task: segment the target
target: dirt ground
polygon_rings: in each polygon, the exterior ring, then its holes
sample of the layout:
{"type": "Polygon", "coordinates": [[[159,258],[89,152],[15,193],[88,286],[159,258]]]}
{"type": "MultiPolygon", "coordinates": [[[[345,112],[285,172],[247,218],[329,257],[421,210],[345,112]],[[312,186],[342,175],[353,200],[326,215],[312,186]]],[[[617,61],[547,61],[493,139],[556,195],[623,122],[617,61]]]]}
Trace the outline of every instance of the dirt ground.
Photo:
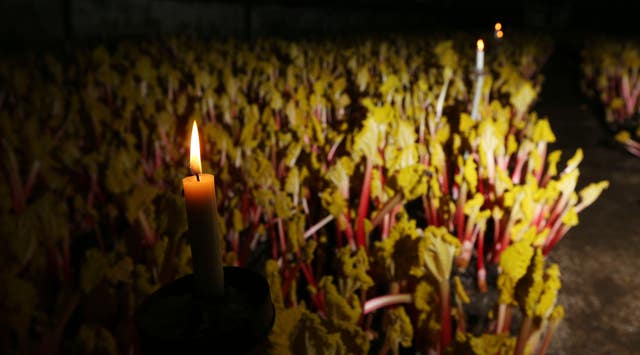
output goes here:
{"type": "Polygon", "coordinates": [[[550,350],[550,354],[640,354],[640,260],[640,160],[612,144],[606,128],[602,123],[602,118],[579,89],[580,70],[578,52],[570,47],[558,42],[556,51],[545,68],[545,82],[540,99],[535,109],[542,116],[548,116],[558,139],[555,148],[563,149],[563,159],[570,157],[578,146],[584,149],[579,188],[590,182],[608,179],[611,185],[595,203],[580,215],[580,224],[571,230],[550,254],[551,261],[559,263],[562,274],[563,287],[560,292],[560,301],[565,307],[566,315],[557,332],[550,350]]]}

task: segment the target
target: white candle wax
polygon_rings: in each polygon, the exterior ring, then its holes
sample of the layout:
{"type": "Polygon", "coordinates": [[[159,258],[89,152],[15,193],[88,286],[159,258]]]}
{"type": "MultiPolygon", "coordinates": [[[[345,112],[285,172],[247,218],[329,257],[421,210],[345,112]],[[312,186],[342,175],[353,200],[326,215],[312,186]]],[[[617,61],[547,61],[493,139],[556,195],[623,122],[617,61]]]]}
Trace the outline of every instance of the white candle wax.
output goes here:
{"type": "Polygon", "coordinates": [[[480,72],[483,70],[484,62],[484,43],[482,39],[479,39],[477,42],[476,64],[476,71],[480,72]]]}
{"type": "Polygon", "coordinates": [[[188,223],[189,227],[188,234],[190,239],[196,291],[199,297],[208,298],[220,297],[224,291],[224,278],[221,253],[221,236],[216,207],[215,180],[213,174],[202,174],[199,153],[199,142],[195,121],[192,132],[191,157],[191,170],[194,175],[187,177],[182,180],[186,205],[188,223]]]}

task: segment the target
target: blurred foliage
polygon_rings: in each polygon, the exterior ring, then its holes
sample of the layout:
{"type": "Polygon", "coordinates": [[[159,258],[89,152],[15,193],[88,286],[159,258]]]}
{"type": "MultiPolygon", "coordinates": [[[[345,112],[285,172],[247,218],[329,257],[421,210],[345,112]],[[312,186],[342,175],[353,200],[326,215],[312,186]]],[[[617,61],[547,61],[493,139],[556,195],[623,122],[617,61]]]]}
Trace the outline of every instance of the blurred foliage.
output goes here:
{"type": "Polygon", "coordinates": [[[615,140],[633,155],[640,157],[640,43],[636,40],[626,40],[607,38],[592,38],[585,42],[581,52],[582,62],[582,80],[581,85],[583,92],[593,100],[599,107],[603,108],[605,122],[615,135],[615,140]]]}

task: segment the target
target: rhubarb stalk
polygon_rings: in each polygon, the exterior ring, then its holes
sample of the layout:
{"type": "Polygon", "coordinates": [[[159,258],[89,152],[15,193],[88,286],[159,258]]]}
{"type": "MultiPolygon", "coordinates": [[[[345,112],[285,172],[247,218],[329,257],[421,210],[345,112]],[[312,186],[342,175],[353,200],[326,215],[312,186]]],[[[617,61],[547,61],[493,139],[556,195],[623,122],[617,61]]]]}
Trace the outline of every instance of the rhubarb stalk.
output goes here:
{"type": "Polygon", "coordinates": [[[450,306],[450,291],[449,281],[450,280],[446,279],[440,282],[440,300],[441,312],[440,316],[441,324],[440,352],[444,353],[446,349],[449,345],[451,341],[451,329],[450,306]]]}
{"type": "Polygon", "coordinates": [[[532,330],[533,323],[532,318],[528,316],[524,318],[517,341],[515,350],[513,355],[520,355],[524,354],[527,342],[531,334],[532,330]]]}
{"type": "Polygon", "coordinates": [[[359,204],[357,215],[356,226],[356,241],[358,247],[366,247],[365,224],[364,222],[368,211],[369,203],[370,192],[371,182],[371,177],[373,169],[373,158],[367,158],[363,185],[362,187],[359,204]]]}
{"type": "Polygon", "coordinates": [[[364,304],[364,315],[371,313],[379,309],[390,306],[394,305],[403,304],[410,304],[412,301],[412,294],[392,294],[390,295],[380,296],[366,301],[364,304]]]}

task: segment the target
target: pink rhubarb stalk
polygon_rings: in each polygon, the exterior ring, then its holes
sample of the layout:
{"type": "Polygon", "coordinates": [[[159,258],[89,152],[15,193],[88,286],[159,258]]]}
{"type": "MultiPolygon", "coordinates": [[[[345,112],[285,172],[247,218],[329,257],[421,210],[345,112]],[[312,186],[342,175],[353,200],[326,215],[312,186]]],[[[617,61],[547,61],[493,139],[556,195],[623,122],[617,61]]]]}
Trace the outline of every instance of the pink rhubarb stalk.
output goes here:
{"type": "Polygon", "coordinates": [[[154,233],[151,228],[143,211],[139,211],[138,215],[138,219],[141,226],[143,230],[144,240],[144,244],[150,247],[154,246],[155,245],[156,239],[154,233]]]}
{"type": "Polygon", "coordinates": [[[460,190],[460,194],[457,201],[455,215],[456,230],[458,238],[462,243],[464,235],[464,205],[466,201],[467,190],[467,186],[466,182],[462,182],[462,185],[460,190]]]}
{"type": "Polygon", "coordinates": [[[516,159],[516,164],[514,168],[512,176],[512,180],[514,184],[519,184],[521,180],[523,167],[524,167],[524,164],[526,161],[525,157],[518,154],[517,158],[516,159]]]}
{"type": "Polygon", "coordinates": [[[540,355],[545,355],[549,346],[560,321],[558,320],[552,320],[549,325],[545,334],[543,340],[541,347],[538,353],[540,355]]]}
{"type": "Polygon", "coordinates": [[[20,177],[17,162],[13,151],[6,140],[3,138],[2,143],[8,157],[8,161],[6,167],[9,173],[9,181],[11,188],[13,203],[13,208],[16,213],[20,213],[24,210],[26,201],[25,202],[25,198],[22,181],[20,177]]]}
{"type": "Polygon", "coordinates": [[[552,236],[548,243],[545,246],[543,250],[543,255],[547,255],[553,248],[564,236],[568,232],[569,228],[565,225],[564,224],[560,230],[559,230],[555,236],[552,236]]]}
{"type": "Polygon", "coordinates": [[[403,198],[402,193],[398,193],[395,195],[385,203],[378,213],[374,216],[372,220],[372,224],[374,227],[379,225],[383,220],[384,217],[386,216],[398,206],[403,202],[403,198]]]}
{"type": "Polygon", "coordinates": [[[477,256],[477,267],[478,287],[481,292],[486,292],[488,288],[487,289],[486,275],[486,271],[484,263],[484,240],[485,238],[484,231],[479,233],[478,239],[477,256]]]}
{"type": "Polygon", "coordinates": [[[631,81],[634,83],[631,85],[629,75],[625,73],[622,78],[621,83],[621,93],[624,98],[625,104],[626,115],[630,116],[634,113],[634,109],[636,105],[638,97],[640,94],[640,81],[637,80],[637,75],[634,75],[631,81]],[[633,89],[630,88],[633,85],[633,89]]]}
{"type": "Polygon", "coordinates": [[[360,197],[359,205],[357,213],[356,228],[356,241],[358,247],[366,247],[366,239],[365,226],[364,222],[368,211],[370,197],[371,181],[371,177],[373,169],[373,162],[372,158],[367,158],[364,179],[360,197]]]}
{"type": "Polygon", "coordinates": [[[539,169],[535,171],[534,172],[535,178],[539,185],[541,182],[542,175],[544,168],[544,162],[546,161],[547,147],[547,143],[545,142],[540,142],[538,148],[538,153],[541,159],[542,163],[539,169]]]}
{"type": "Polygon", "coordinates": [[[517,339],[516,347],[513,355],[520,355],[524,354],[528,339],[530,338],[532,330],[533,322],[531,318],[527,316],[524,319],[521,325],[520,333],[517,339]]]}
{"type": "Polygon", "coordinates": [[[412,294],[393,294],[389,295],[381,296],[368,300],[364,304],[364,315],[371,313],[379,309],[390,306],[401,304],[408,304],[412,303],[412,294]]]}
{"type": "Polygon", "coordinates": [[[494,263],[497,263],[496,258],[500,253],[502,248],[500,235],[501,231],[500,227],[501,221],[498,217],[494,215],[493,220],[494,218],[494,250],[491,259],[494,263]]]}
{"type": "Polygon", "coordinates": [[[281,218],[277,218],[277,225],[279,238],[280,244],[280,250],[283,257],[286,253],[286,241],[283,223],[281,218]]]}
{"type": "Polygon", "coordinates": [[[320,221],[313,226],[308,229],[304,234],[304,239],[308,239],[310,237],[334,219],[333,215],[328,215],[320,221]]]}

